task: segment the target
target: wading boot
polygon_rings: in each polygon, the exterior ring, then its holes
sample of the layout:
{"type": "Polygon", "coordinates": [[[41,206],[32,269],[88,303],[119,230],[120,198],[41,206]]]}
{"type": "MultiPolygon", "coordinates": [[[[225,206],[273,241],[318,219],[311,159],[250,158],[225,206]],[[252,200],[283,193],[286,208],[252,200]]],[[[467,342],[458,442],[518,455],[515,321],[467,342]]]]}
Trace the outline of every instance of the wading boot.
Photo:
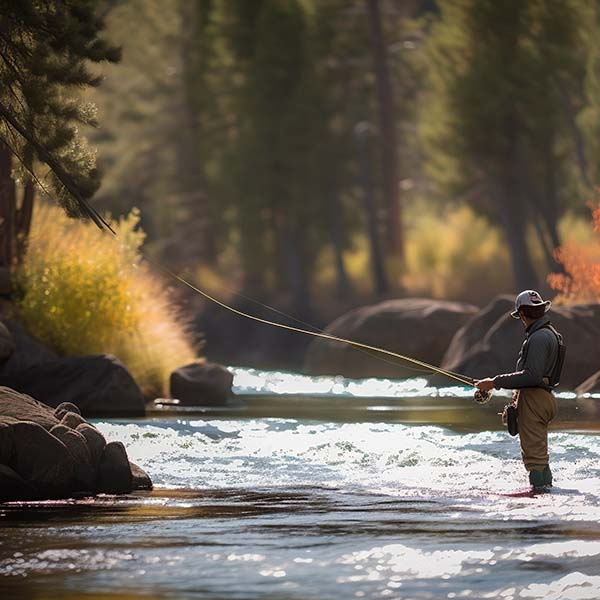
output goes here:
{"type": "Polygon", "coordinates": [[[546,486],[545,482],[544,473],[544,469],[533,469],[529,471],[529,481],[531,485],[534,489],[542,489],[546,486]]]}
{"type": "Polygon", "coordinates": [[[543,470],[543,474],[544,486],[547,487],[552,487],[553,482],[552,475],[549,465],[546,465],[543,470]]]}

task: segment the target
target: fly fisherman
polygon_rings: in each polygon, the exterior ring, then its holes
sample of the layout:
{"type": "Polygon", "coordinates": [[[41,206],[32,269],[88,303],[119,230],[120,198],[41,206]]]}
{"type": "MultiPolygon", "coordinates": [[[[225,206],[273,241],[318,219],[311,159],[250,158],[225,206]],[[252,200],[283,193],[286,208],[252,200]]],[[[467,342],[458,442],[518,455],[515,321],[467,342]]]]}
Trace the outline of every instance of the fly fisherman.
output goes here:
{"type": "Polygon", "coordinates": [[[515,372],[475,381],[475,385],[479,390],[488,391],[494,388],[506,388],[515,390],[514,398],[522,457],[526,469],[529,473],[530,484],[535,488],[551,487],[552,483],[552,474],[549,466],[548,443],[548,424],[557,415],[557,400],[551,392],[558,383],[564,357],[564,348],[561,335],[551,326],[549,317],[545,314],[550,308],[551,302],[543,300],[537,291],[525,290],[516,297],[515,309],[510,315],[516,319],[520,319],[525,327],[526,337],[519,354],[515,372]]]}

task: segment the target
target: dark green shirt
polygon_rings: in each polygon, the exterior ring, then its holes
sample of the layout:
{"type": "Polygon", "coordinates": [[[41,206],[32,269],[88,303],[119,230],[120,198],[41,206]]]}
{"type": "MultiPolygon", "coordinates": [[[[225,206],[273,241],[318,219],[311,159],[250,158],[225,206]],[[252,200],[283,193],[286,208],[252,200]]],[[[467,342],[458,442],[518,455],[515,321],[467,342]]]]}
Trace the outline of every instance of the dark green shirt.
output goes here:
{"type": "Polygon", "coordinates": [[[559,346],[557,335],[546,326],[550,321],[549,317],[545,315],[534,322],[526,329],[526,338],[521,348],[518,358],[515,372],[498,375],[494,378],[494,385],[498,388],[504,388],[515,389],[533,387],[539,387],[549,390],[553,389],[542,380],[549,376],[557,359],[559,346]]]}

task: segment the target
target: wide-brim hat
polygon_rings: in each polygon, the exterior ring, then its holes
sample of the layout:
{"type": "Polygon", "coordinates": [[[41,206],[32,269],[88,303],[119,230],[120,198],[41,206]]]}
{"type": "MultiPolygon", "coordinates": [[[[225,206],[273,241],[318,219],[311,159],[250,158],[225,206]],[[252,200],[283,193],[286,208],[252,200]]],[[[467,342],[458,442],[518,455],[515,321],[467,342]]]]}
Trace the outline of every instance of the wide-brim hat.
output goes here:
{"type": "Polygon", "coordinates": [[[548,300],[544,301],[538,292],[534,290],[524,290],[515,298],[515,310],[509,314],[510,316],[516,319],[520,319],[519,313],[519,309],[524,306],[539,306],[544,305],[544,313],[549,310],[552,303],[548,300]]]}

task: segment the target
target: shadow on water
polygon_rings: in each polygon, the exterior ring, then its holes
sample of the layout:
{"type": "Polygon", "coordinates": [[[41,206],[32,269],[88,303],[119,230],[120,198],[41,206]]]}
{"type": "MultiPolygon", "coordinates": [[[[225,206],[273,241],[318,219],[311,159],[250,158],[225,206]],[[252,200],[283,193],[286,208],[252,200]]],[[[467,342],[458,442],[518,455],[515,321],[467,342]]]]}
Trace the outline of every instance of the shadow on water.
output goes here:
{"type": "MultiPolygon", "coordinates": [[[[490,518],[485,507],[463,498],[398,498],[374,493],[317,487],[303,487],[292,491],[281,489],[164,489],[122,497],[101,496],[97,498],[65,501],[0,504],[0,598],[80,598],[89,599],[219,597],[189,572],[173,574],[170,569],[177,569],[175,558],[183,556],[191,563],[216,552],[226,555],[244,548],[263,553],[327,551],[338,546],[343,549],[350,542],[360,547],[365,544],[399,542],[452,547],[463,543],[489,545],[509,544],[517,538],[523,544],[575,538],[589,540],[600,540],[600,528],[587,523],[549,522],[540,523],[523,518],[490,518]],[[159,570],[156,582],[135,586],[132,581],[151,566],[159,570]]],[[[291,596],[253,593],[251,597],[283,598],[291,596]]],[[[239,590],[233,597],[246,597],[239,590]]]]}
{"type": "MultiPolygon", "coordinates": [[[[529,520],[488,520],[484,506],[469,506],[468,499],[438,498],[396,498],[364,492],[349,492],[331,488],[308,487],[294,490],[267,490],[225,489],[219,490],[163,489],[126,496],[103,496],[78,500],[31,502],[0,504],[0,530],[2,537],[0,556],[6,555],[6,543],[14,530],[51,529],[57,534],[72,527],[98,527],[123,526],[156,522],[198,520],[236,520],[236,527],[273,529],[292,533],[301,530],[304,536],[329,534],[338,535],[372,535],[404,532],[416,534],[428,534],[438,538],[448,535],[473,538],[479,535],[527,533],[546,536],[555,536],[568,529],[569,534],[600,540],[600,529],[585,527],[578,529],[566,524],[545,522],[538,527],[529,520]],[[477,521],[477,530],[464,528],[467,514],[470,522],[477,521]],[[454,511],[459,511],[462,518],[447,518],[454,511]]],[[[524,498],[523,505],[532,500],[524,498]]]]}

